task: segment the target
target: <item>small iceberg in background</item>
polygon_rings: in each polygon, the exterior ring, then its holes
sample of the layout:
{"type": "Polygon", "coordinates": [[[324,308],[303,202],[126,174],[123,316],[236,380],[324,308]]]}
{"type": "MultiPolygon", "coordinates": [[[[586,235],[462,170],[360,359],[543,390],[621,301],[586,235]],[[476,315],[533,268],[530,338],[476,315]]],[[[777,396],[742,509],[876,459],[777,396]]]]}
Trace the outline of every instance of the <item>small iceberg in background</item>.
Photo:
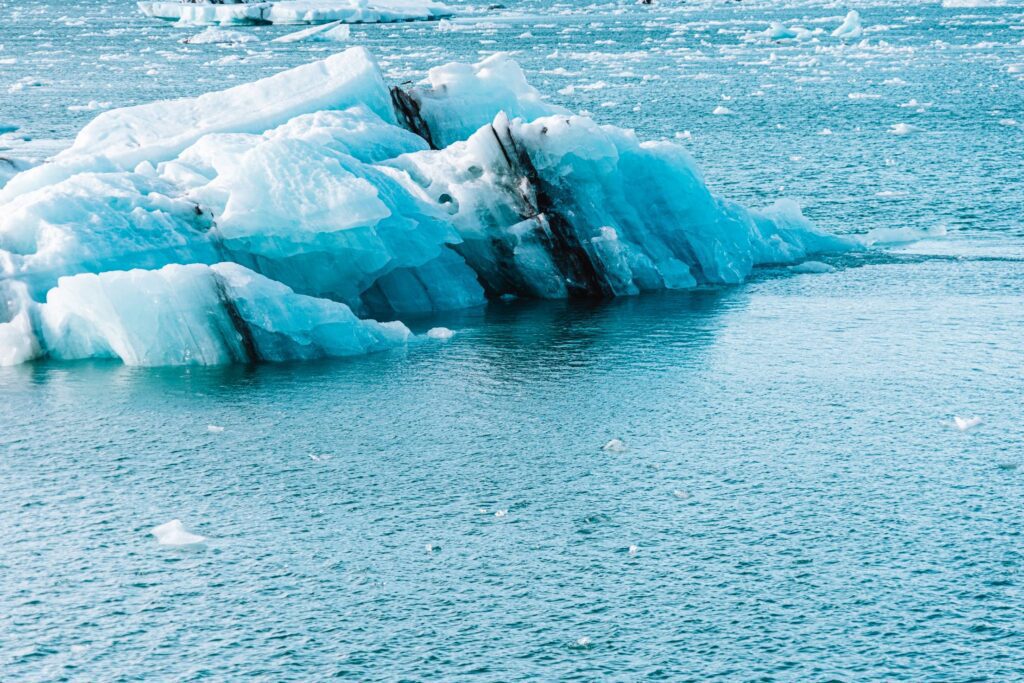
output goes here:
{"type": "Polygon", "coordinates": [[[174,21],[182,25],[281,24],[317,24],[338,21],[349,23],[385,23],[424,20],[434,20],[452,16],[453,12],[443,4],[429,0],[237,0],[233,2],[221,0],[143,0],[138,3],[139,10],[147,16],[159,19],[174,21]]]}
{"type": "Polygon", "coordinates": [[[923,129],[919,127],[911,124],[903,123],[897,123],[890,126],[889,133],[900,136],[904,136],[919,132],[923,129]]]}
{"type": "Polygon", "coordinates": [[[850,10],[841,25],[832,32],[831,36],[845,40],[860,38],[864,33],[859,13],[855,10],[850,10]]]}
{"type": "Polygon", "coordinates": [[[197,34],[180,41],[185,44],[195,45],[204,44],[240,44],[254,42],[258,42],[258,38],[252,34],[231,30],[225,30],[211,27],[197,34]]]}
{"type": "Polygon", "coordinates": [[[210,433],[223,433],[225,430],[224,426],[212,425],[213,424],[207,426],[207,431],[210,433]]]}
{"type": "Polygon", "coordinates": [[[445,327],[434,327],[427,331],[426,336],[431,339],[440,340],[450,340],[456,333],[452,330],[445,327]]]}
{"type": "Polygon", "coordinates": [[[969,418],[965,418],[958,416],[954,416],[953,423],[956,428],[961,431],[966,431],[982,424],[982,420],[980,417],[976,416],[969,418]]]}
{"type": "Polygon", "coordinates": [[[859,236],[860,241],[866,246],[902,245],[927,239],[943,238],[947,236],[947,228],[941,224],[928,229],[906,228],[878,228],[870,230],[866,234],[859,236]]]}
{"type": "Polygon", "coordinates": [[[835,272],[836,268],[826,263],[818,261],[806,261],[789,267],[790,272],[801,274],[822,274],[835,272]]]}
{"type": "Polygon", "coordinates": [[[202,544],[207,540],[206,537],[192,533],[186,530],[182,522],[177,518],[166,523],[153,528],[150,533],[156,537],[160,545],[175,546],[189,546],[202,544]]]}
{"type": "Polygon", "coordinates": [[[307,41],[314,42],[344,42],[349,40],[351,32],[350,25],[338,20],[274,38],[271,42],[276,43],[290,43],[307,41]]]}
{"type": "Polygon", "coordinates": [[[621,439],[613,438],[604,445],[601,450],[608,452],[623,452],[628,450],[628,446],[621,439]]]}

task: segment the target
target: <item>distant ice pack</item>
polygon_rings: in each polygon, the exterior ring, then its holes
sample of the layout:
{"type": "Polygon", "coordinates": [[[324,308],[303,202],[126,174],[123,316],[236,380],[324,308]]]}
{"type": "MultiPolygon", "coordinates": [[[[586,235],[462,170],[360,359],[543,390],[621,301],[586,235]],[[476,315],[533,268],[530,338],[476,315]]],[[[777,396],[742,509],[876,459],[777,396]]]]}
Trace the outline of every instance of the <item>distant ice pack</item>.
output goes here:
{"type": "Polygon", "coordinates": [[[300,359],[359,354],[405,344],[412,333],[395,318],[475,306],[497,298],[597,298],[741,282],[757,265],[797,263],[813,254],[863,248],[859,243],[814,229],[791,201],[755,211],[712,194],[688,153],[671,142],[641,142],[632,131],[604,125],[546,102],[507,55],[496,54],[476,64],[450,64],[433,69],[412,89],[389,88],[372,56],[363,48],[355,48],[250,84],[200,96],[102,112],[80,132],[71,147],[43,165],[18,172],[0,190],[0,364],[9,365],[37,358],[114,358],[133,365],[204,364],[300,359]]]}
{"type": "Polygon", "coordinates": [[[453,12],[444,4],[430,0],[206,0],[143,0],[137,3],[141,13],[154,18],[175,21],[182,25],[293,24],[315,24],[331,22],[356,23],[383,23],[424,20],[434,20],[452,16],[453,12]]]}

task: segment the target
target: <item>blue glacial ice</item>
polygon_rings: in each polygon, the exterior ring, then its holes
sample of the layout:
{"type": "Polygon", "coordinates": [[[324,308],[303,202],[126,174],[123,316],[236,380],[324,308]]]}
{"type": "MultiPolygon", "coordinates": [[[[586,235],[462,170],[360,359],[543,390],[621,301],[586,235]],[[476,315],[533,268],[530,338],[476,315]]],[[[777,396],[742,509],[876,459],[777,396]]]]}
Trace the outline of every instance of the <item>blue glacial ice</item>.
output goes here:
{"type": "Polygon", "coordinates": [[[412,89],[389,88],[372,56],[360,47],[255,82],[191,98],[103,112],[81,131],[71,146],[48,162],[17,174],[0,189],[0,361],[8,365],[36,358],[116,358],[133,365],[201,364],[353,355],[404,344],[411,334],[401,322],[379,324],[366,316],[384,319],[476,306],[496,297],[606,297],[743,281],[757,265],[799,262],[813,254],[860,248],[860,244],[814,229],[791,201],[754,211],[713,194],[685,150],[668,142],[641,142],[632,131],[604,125],[547,103],[508,56],[494,55],[475,65],[452,64],[437,68],[412,89]]]}

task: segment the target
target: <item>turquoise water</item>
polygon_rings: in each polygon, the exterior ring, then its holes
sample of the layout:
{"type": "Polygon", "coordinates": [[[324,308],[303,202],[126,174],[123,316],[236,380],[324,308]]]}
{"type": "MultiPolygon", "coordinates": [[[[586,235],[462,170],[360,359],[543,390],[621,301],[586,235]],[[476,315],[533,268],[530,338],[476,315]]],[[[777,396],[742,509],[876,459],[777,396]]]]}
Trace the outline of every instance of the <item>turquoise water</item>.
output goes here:
{"type": "MultiPolygon", "coordinates": [[[[424,25],[355,28],[352,39],[381,54],[395,81],[417,77],[433,63],[509,48],[552,99],[654,138],[691,130],[687,144],[719,192],[756,205],[783,194],[800,200],[819,224],[840,232],[946,226],[946,237],[831,260],[835,273],[803,274],[768,268],[743,287],[640,297],[600,304],[519,301],[409,324],[457,329],[454,339],[349,361],[200,369],[138,369],[103,363],[41,363],[0,370],[0,677],[4,680],[495,680],[1010,680],[1024,678],[1022,541],[1024,478],[1024,195],[1020,173],[1024,134],[1020,76],[1009,67],[1024,62],[1023,10],[861,5],[869,45],[761,45],[741,39],[774,18],[832,29],[843,11],[819,6],[549,6],[509,3],[508,19],[446,32],[424,25]],[[211,540],[193,550],[159,546],[149,529],[174,518],[211,540]],[[951,420],[978,415],[982,425],[961,433],[951,420]],[[921,129],[906,137],[888,133],[900,121],[921,129]],[[627,442],[623,453],[600,450],[611,437],[627,442]],[[710,114],[721,103],[735,114],[710,114]]],[[[130,3],[0,3],[3,19],[0,118],[25,124],[2,154],[39,155],[60,147],[94,112],[70,112],[67,105],[110,100],[114,106],[199,92],[315,58],[310,48],[185,46],[175,41],[194,32],[137,18],[130,3]],[[7,91],[26,76],[44,84],[7,91]]],[[[265,38],[284,28],[245,29],[265,38]]]]}

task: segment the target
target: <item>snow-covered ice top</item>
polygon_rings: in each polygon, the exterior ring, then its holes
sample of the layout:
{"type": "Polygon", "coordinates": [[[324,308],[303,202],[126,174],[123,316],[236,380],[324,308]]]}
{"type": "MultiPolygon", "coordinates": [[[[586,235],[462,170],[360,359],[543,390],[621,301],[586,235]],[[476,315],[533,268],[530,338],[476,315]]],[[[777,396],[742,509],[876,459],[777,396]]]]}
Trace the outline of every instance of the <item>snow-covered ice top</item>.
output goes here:
{"type": "Polygon", "coordinates": [[[136,365],[215,363],[352,355],[403,344],[412,336],[401,322],[381,323],[358,316],[386,318],[480,305],[497,297],[604,297],[743,281],[758,264],[797,262],[813,253],[851,249],[859,245],[815,230],[789,201],[756,212],[712,194],[685,150],[669,142],[643,142],[633,133],[548,105],[507,55],[494,55],[475,65],[451,64],[437,68],[410,90],[388,87],[372,55],[358,47],[321,60],[225,91],[103,112],[82,130],[71,147],[48,163],[16,174],[0,191],[0,363],[11,364],[35,358],[114,358],[136,365]]]}
{"type": "Polygon", "coordinates": [[[430,0],[260,0],[233,2],[190,2],[183,0],[143,0],[137,4],[141,11],[148,16],[160,19],[176,21],[181,24],[201,25],[218,24],[222,25],[264,23],[285,24],[313,24],[339,21],[345,23],[383,23],[439,19],[452,16],[453,12],[444,4],[430,0]]]}

